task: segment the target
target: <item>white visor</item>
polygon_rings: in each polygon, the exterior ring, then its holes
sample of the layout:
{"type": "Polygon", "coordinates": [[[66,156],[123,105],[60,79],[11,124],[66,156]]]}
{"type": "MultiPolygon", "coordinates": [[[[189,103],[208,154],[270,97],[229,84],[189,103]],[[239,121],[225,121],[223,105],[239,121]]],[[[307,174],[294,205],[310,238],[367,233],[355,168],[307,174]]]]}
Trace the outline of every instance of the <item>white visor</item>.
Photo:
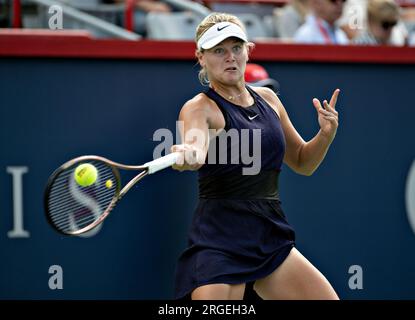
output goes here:
{"type": "Polygon", "coordinates": [[[210,49],[212,48],[224,40],[230,37],[235,37],[240,39],[246,42],[248,41],[247,37],[244,31],[237,25],[233,23],[229,22],[221,22],[216,24],[207,30],[201,37],[197,43],[197,47],[200,51],[200,49],[210,49]]]}

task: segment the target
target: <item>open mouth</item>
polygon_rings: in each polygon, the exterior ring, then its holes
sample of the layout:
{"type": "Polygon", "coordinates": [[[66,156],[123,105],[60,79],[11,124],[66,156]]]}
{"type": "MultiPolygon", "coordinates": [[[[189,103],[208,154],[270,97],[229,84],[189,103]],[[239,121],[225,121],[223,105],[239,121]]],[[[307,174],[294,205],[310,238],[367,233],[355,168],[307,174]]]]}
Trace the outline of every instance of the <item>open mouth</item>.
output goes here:
{"type": "Polygon", "coordinates": [[[235,71],[238,69],[235,67],[228,67],[230,68],[226,68],[225,71],[235,71]]]}

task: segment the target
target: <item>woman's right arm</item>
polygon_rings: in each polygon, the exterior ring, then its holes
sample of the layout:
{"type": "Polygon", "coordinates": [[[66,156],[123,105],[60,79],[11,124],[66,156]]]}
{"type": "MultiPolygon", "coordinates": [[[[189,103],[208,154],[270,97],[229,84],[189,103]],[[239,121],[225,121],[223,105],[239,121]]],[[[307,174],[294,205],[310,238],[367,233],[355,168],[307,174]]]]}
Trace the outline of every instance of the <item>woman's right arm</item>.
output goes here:
{"type": "Polygon", "coordinates": [[[204,163],[209,146],[209,126],[212,110],[205,96],[200,94],[185,103],[180,112],[179,117],[179,127],[182,143],[183,144],[173,145],[171,151],[181,153],[173,168],[180,171],[189,170],[198,170],[204,163]]]}

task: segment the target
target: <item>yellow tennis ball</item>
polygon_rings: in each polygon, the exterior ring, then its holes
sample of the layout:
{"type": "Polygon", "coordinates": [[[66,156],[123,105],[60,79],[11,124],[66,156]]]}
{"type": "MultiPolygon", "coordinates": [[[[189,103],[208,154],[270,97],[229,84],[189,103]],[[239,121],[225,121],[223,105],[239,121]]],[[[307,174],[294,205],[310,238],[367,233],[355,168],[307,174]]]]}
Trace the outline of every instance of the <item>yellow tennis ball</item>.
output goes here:
{"type": "Polygon", "coordinates": [[[86,187],[92,185],[97,179],[97,174],[98,176],[97,169],[91,164],[86,163],[80,165],[76,168],[74,173],[74,177],[77,183],[81,186],[86,187]]]}
{"type": "Polygon", "coordinates": [[[111,179],[107,180],[105,184],[108,189],[110,189],[112,187],[113,183],[111,179]]]}

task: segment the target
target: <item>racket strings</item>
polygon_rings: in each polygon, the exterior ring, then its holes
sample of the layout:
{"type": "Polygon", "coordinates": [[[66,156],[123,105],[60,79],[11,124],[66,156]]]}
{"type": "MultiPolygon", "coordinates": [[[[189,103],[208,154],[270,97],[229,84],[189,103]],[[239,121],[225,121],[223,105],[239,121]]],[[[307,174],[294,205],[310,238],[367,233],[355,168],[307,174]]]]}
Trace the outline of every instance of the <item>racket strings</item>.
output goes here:
{"type": "Polygon", "coordinates": [[[111,203],[114,199],[117,192],[118,180],[110,166],[103,162],[95,160],[87,162],[96,167],[98,175],[97,179],[91,186],[83,187],[79,185],[74,178],[74,172],[79,163],[72,166],[59,173],[52,183],[47,201],[50,220],[58,230],[68,234],[75,232],[91,225],[101,218],[107,212],[109,212],[111,203]],[[111,183],[106,183],[111,180],[111,183]]]}

